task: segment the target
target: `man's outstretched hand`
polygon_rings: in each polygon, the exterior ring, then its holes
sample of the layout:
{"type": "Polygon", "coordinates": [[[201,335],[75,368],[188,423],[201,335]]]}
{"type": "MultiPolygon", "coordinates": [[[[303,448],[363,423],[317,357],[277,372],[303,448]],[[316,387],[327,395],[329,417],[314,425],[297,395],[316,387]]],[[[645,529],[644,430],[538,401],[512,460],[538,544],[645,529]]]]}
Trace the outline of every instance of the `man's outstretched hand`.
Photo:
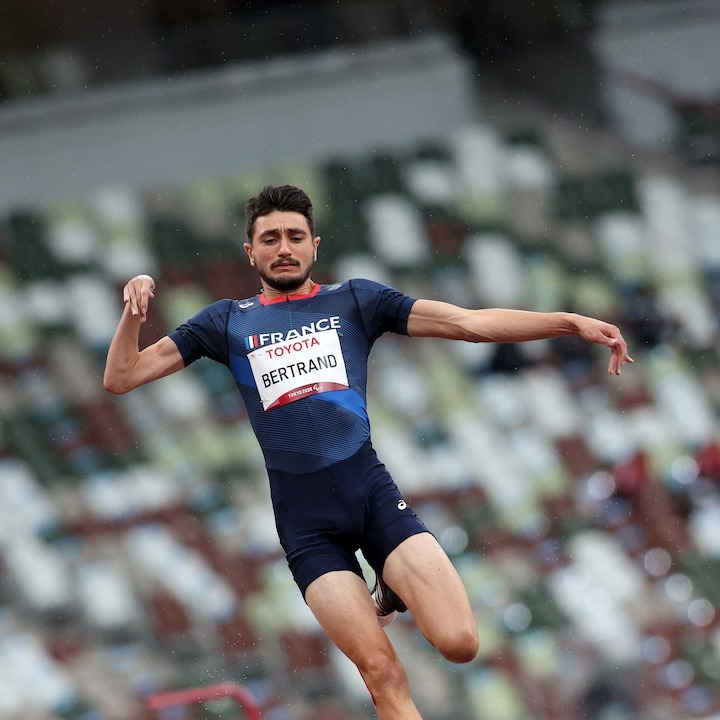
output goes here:
{"type": "Polygon", "coordinates": [[[612,375],[619,375],[624,364],[635,362],[628,354],[627,344],[618,328],[609,323],[591,318],[581,316],[578,320],[578,335],[584,340],[609,347],[611,351],[611,356],[608,366],[608,373],[612,375]]]}

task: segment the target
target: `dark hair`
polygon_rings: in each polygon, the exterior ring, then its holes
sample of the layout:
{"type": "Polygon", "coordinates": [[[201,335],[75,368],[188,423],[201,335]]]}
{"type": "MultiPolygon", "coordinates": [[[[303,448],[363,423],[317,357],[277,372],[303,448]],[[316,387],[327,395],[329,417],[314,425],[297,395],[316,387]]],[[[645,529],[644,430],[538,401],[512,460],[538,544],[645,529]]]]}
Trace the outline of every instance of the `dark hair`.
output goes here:
{"type": "Polygon", "coordinates": [[[249,241],[252,242],[255,223],[258,217],[265,215],[273,211],[294,212],[302,214],[307,220],[311,236],[314,237],[315,231],[312,202],[307,194],[299,188],[289,185],[278,186],[266,185],[257,195],[247,200],[244,210],[246,221],[246,233],[249,241]]]}

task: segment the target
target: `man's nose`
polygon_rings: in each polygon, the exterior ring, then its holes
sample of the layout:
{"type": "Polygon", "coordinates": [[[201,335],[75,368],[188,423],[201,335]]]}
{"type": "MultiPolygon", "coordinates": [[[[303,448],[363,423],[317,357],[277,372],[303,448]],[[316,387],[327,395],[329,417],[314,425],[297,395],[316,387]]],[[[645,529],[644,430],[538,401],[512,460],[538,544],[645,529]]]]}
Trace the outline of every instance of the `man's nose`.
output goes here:
{"type": "Polygon", "coordinates": [[[278,253],[282,255],[289,255],[292,253],[289,239],[285,238],[281,238],[278,249],[278,253]]]}

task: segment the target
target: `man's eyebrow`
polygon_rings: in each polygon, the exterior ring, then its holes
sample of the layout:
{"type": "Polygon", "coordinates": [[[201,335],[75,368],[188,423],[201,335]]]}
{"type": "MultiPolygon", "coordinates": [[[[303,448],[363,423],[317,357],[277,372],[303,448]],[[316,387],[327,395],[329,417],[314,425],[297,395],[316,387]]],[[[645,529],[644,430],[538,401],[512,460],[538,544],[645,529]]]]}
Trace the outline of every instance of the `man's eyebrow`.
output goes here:
{"type": "MultiPolygon", "coordinates": [[[[263,237],[282,233],[280,228],[269,228],[260,232],[259,237],[263,237]]],[[[302,234],[308,234],[307,230],[301,227],[295,228],[292,227],[287,229],[288,232],[293,235],[302,234]]]]}

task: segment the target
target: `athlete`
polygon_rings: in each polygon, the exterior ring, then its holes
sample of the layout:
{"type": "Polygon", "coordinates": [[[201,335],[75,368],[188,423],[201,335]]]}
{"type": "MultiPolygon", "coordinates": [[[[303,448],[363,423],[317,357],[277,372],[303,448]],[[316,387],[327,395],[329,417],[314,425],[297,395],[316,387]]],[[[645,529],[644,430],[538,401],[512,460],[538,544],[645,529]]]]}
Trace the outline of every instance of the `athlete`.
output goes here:
{"type": "Polygon", "coordinates": [[[412,700],[406,674],[382,627],[400,611],[409,609],[425,638],[448,660],[459,663],[472,661],[478,650],[478,635],[468,596],[449,558],[406,502],[372,448],[366,404],[367,359],[374,341],[385,332],[477,342],[509,343],[572,335],[610,348],[608,373],[619,374],[624,363],[631,363],[625,340],[615,325],[573,313],[540,313],[503,309],[465,309],[443,302],[412,298],[386,286],[362,279],[324,287],[310,278],[320,239],[315,233],[312,203],[302,189],[268,186],[246,203],[247,258],[260,275],[261,291],[251,299],[215,301],[169,335],[139,351],[139,331],[156,287],[150,275],[134,276],[122,290],[125,307],[108,352],[103,386],[112,393],[123,393],[177,371],[203,356],[227,365],[234,377],[266,460],[278,533],[291,570],[306,602],[330,638],[357,666],[372,696],[379,720],[417,720],[421,717],[412,700]],[[375,587],[369,591],[356,556],[360,549],[376,574],[375,587]]]}

